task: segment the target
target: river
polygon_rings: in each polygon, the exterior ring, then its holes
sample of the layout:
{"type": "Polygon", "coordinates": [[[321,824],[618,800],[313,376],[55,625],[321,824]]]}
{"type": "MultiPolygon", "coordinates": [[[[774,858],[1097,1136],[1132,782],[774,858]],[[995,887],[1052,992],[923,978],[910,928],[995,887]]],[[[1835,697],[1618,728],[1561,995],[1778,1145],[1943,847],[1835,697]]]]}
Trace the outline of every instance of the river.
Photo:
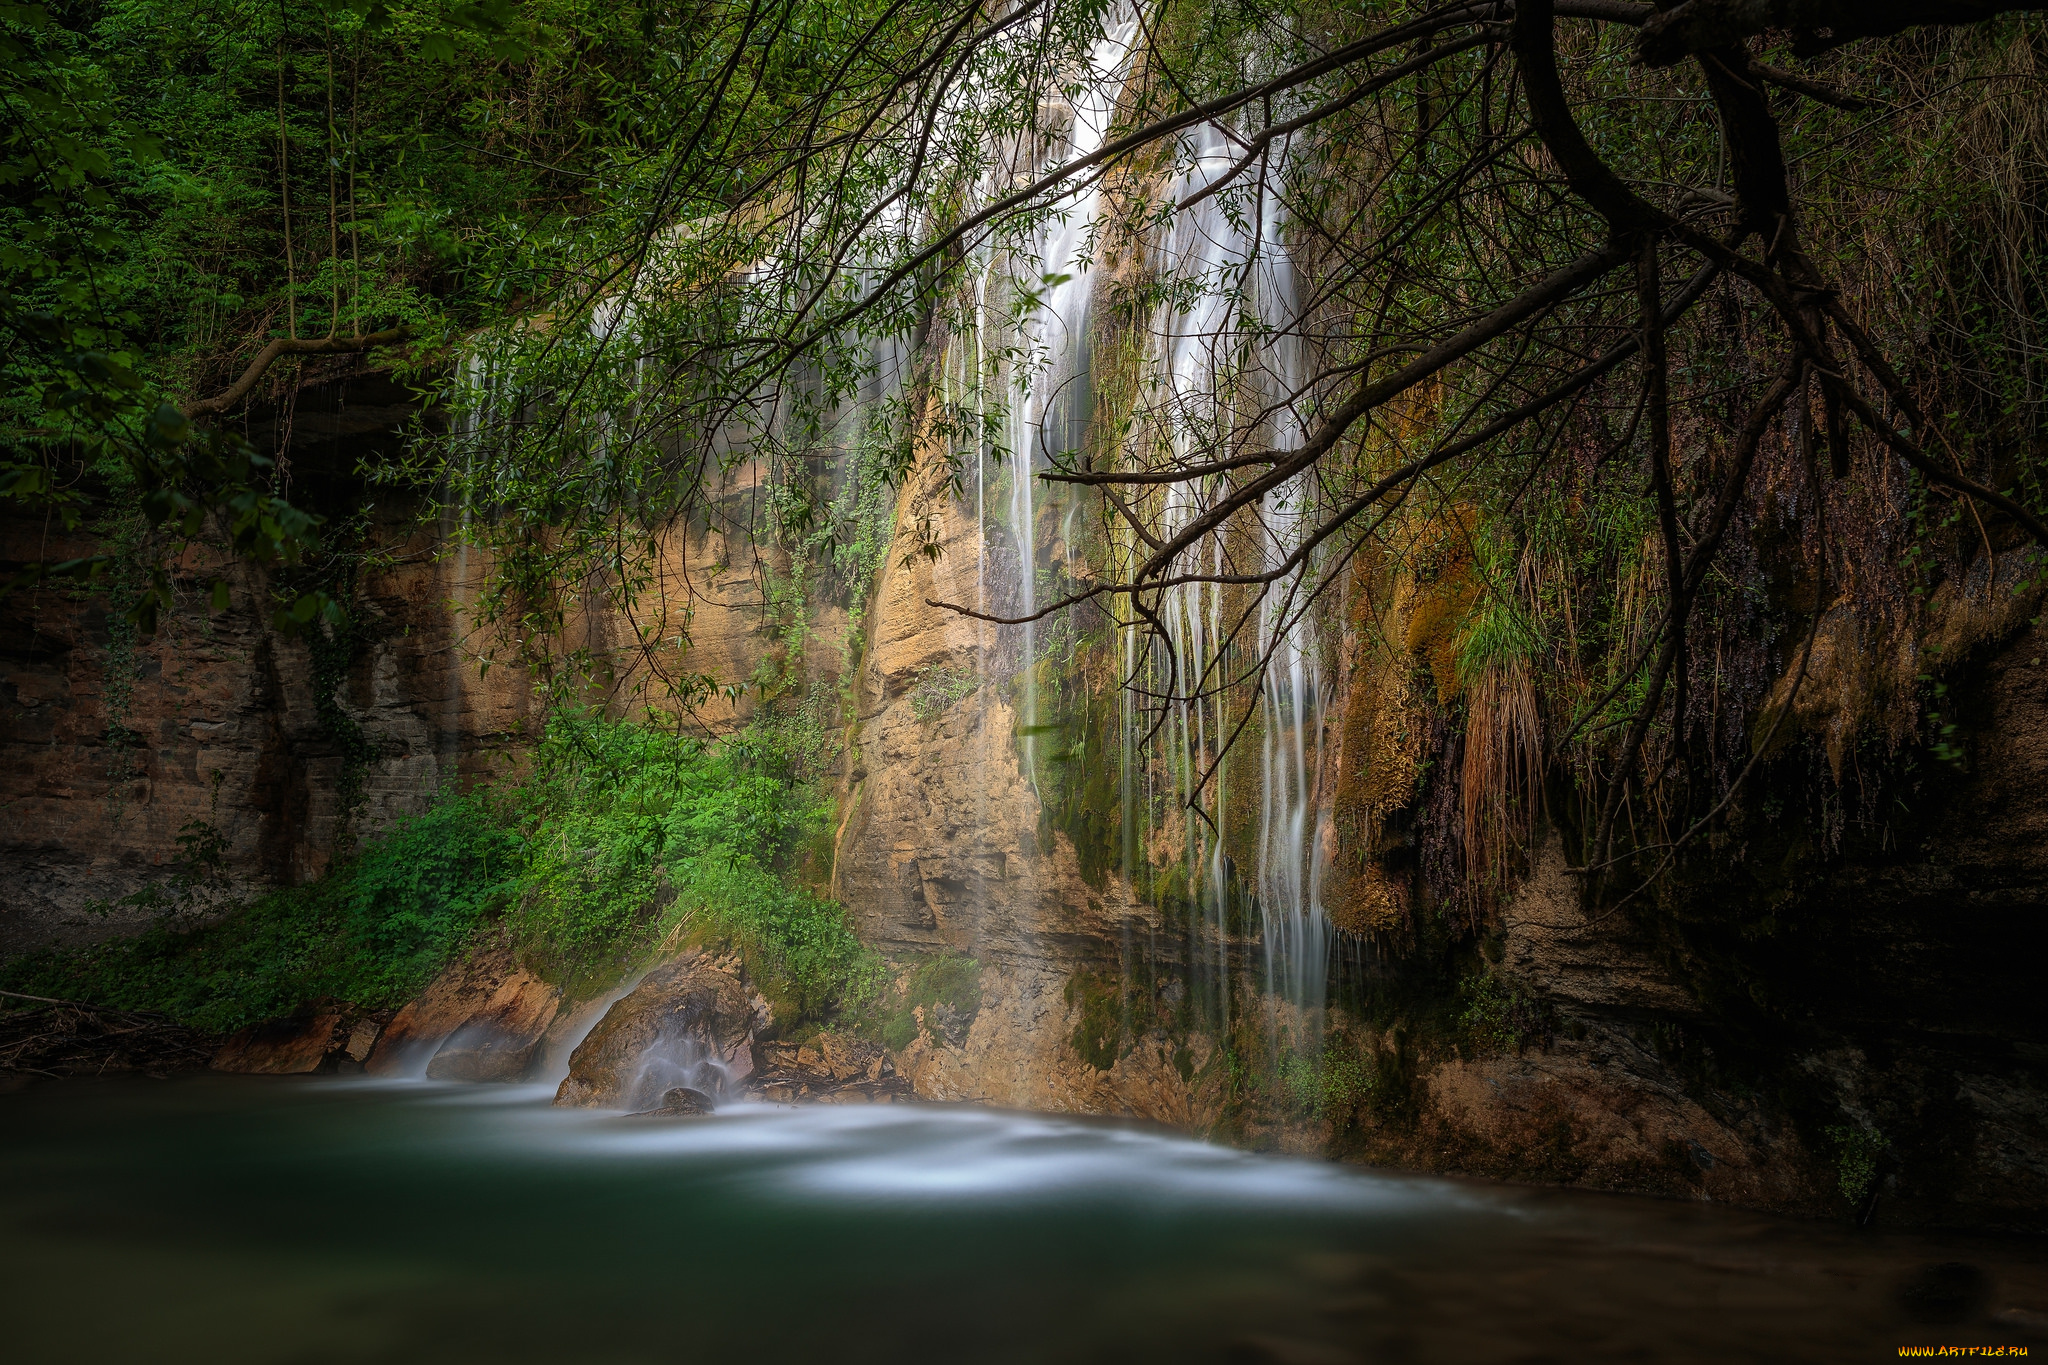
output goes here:
{"type": "Polygon", "coordinates": [[[547,1089],[203,1075],[40,1083],[0,1096],[0,1272],[10,1361],[193,1362],[1120,1361],[1810,1361],[1895,1359],[1900,1344],[2025,1340],[1985,1323],[2003,1305],[2048,1306],[2048,1250],[2035,1243],[1861,1232],[1697,1204],[1407,1177],[1320,1161],[1244,1153],[1139,1124],[950,1106],[730,1107],[707,1119],[661,1120],[552,1108],[547,1089]]]}

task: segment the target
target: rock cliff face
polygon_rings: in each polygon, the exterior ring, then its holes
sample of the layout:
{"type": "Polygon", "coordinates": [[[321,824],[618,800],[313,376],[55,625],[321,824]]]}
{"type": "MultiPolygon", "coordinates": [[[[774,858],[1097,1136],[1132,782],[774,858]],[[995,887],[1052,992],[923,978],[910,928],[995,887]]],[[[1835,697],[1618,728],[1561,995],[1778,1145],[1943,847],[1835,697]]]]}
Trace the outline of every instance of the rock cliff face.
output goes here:
{"type": "Polygon", "coordinates": [[[1079,1016],[1068,987],[1078,974],[1116,966],[1128,946],[1154,944],[1165,936],[1161,917],[1114,874],[1089,881],[1069,837],[1055,830],[1046,838],[1041,802],[1021,770],[1007,662],[992,628],[932,603],[974,603],[979,555],[975,521],[928,471],[926,482],[906,490],[900,533],[878,583],[871,641],[857,684],[858,732],[835,862],[834,893],[853,911],[861,936],[899,960],[937,951],[970,955],[982,964],[982,1008],[963,1038],[953,1041],[925,1028],[899,1064],[924,1096],[1054,1110],[1131,1114],[1190,1124],[1211,1113],[1157,1047],[1138,1049],[1104,1073],[1083,1061],[1069,1043],[1079,1016]],[[936,560],[915,554],[908,528],[927,529],[943,552],[936,560]],[[933,688],[932,678],[969,679],[973,690],[933,688]]]}
{"type": "MultiPolygon", "coordinates": [[[[446,605],[461,592],[453,562],[439,562],[402,507],[371,533],[391,550],[391,567],[354,586],[357,645],[327,667],[317,664],[308,641],[271,630],[267,582],[244,567],[228,566],[232,601],[225,612],[209,611],[208,586],[218,566],[198,559],[177,567],[182,603],[145,639],[108,607],[114,593],[53,584],[0,600],[0,867],[0,951],[97,936],[146,922],[149,914],[116,904],[177,871],[181,835],[211,829],[221,841],[218,871],[233,890],[303,881],[319,873],[346,832],[339,803],[354,765],[361,800],[346,828],[368,831],[424,803],[446,775],[490,772],[528,716],[527,691],[508,677],[485,685],[459,664],[458,631],[446,605]],[[341,727],[321,713],[322,686],[336,699],[341,727]]],[[[301,400],[294,445],[301,484],[382,436],[404,413],[404,396],[389,385],[365,380],[301,400]]],[[[0,557],[12,561],[88,554],[107,542],[79,537],[60,545],[39,524],[0,522],[0,557]]]]}
{"type": "Polygon", "coordinates": [[[1858,798],[1823,767],[1786,766],[1764,773],[1729,836],[1689,857],[1661,897],[1589,916],[1553,837],[1504,915],[1500,972],[1526,999],[1532,1037],[1505,1054],[1415,1058],[1412,1110],[1399,1122],[1361,1124],[1359,1154],[1397,1164],[1706,1197],[1805,1211],[1841,1211],[1905,1222],[2039,1231],[2048,1226],[2048,1029],[2037,982],[2048,915],[2048,665],[2048,634],[2025,625],[1957,675],[1960,763],[1887,776],[1878,818],[1843,822],[1839,802],[1858,798]]]}
{"type": "MultiPolygon", "coordinates": [[[[352,604],[348,629],[331,648],[271,628],[270,581],[245,567],[194,559],[175,567],[182,602],[145,638],[108,607],[120,589],[45,586],[0,599],[0,860],[0,953],[128,931],[150,921],[151,911],[120,902],[175,877],[186,852],[217,835],[218,859],[198,871],[221,878],[221,894],[302,882],[320,874],[340,843],[423,807],[445,782],[490,780],[516,761],[537,720],[529,679],[517,666],[477,667],[494,642],[457,610],[474,601],[487,569],[480,553],[451,550],[404,505],[386,506],[365,536],[377,568],[337,590],[352,604]],[[224,570],[233,588],[227,611],[210,611],[210,582],[224,570]]],[[[700,523],[672,535],[650,611],[690,623],[692,670],[744,681],[777,642],[756,575],[712,572],[712,565],[747,559],[700,523]]],[[[292,474],[310,505],[348,508],[363,497],[350,472],[412,416],[410,392],[371,375],[302,392],[292,415],[292,474]]],[[[628,701],[647,674],[626,624],[589,612],[573,622],[571,642],[612,665],[596,685],[628,701]]],[[[0,561],[61,560],[119,544],[121,527],[63,540],[39,523],[0,520],[0,561]]],[[[828,612],[812,632],[814,672],[830,679],[845,618],[828,612]]],[[[716,696],[698,706],[697,720],[716,733],[744,720],[750,703],[716,696]]],[[[753,472],[734,471],[726,510],[742,519],[753,472]]],[[[275,418],[253,422],[257,443],[274,434],[275,418]]]]}
{"type": "MultiPolygon", "coordinates": [[[[1342,1023],[1379,1080],[1349,1113],[1246,1122],[1226,1038],[1176,1013],[1196,972],[1186,931],[1117,874],[1085,861],[1023,770],[1014,671],[992,628],[931,604],[975,601],[982,545],[971,513],[928,467],[905,488],[857,657],[832,885],[865,938],[904,970],[938,953],[980,963],[980,1007],[965,1024],[926,1016],[888,1068],[924,1097],[1137,1116],[1405,1165],[1841,1212],[1847,1186],[1901,1219],[2039,1228],[2048,1200],[2048,1022],[2037,987],[2048,876],[2048,636],[1996,622],[1958,684],[1968,763],[1868,784],[1899,812],[1843,830],[1814,783],[1839,781],[1837,743],[1821,780],[1790,750],[1767,768],[1728,839],[1682,864],[1670,895],[1618,915],[1586,915],[1556,835],[1547,835],[1486,954],[1522,1013],[1514,1041],[1479,1047],[1425,1021],[1457,1014],[1458,970],[1399,949],[1361,956],[1358,972],[1404,1007],[1342,1023]]],[[[88,913],[179,872],[180,833],[217,832],[219,876],[242,889],[316,876],[343,839],[419,806],[451,775],[467,783],[506,770],[537,718],[517,669],[475,670],[480,643],[449,610],[473,596],[482,565],[438,548],[397,509],[373,532],[386,565],[353,586],[355,642],[336,660],[269,629],[264,583],[238,570],[229,611],[204,611],[208,564],[183,565],[190,600],[152,640],[133,640],[99,595],[49,587],[0,602],[0,951],[115,932],[148,912],[88,913]],[[352,764],[361,804],[342,820],[352,764]]],[[[674,532],[652,609],[689,616],[692,670],[738,681],[767,659],[838,688],[845,613],[819,607],[794,662],[753,573],[708,571],[748,555],[701,524],[674,532]]],[[[488,1014],[521,1049],[517,1068],[488,1043],[450,1053],[450,1074],[509,1075],[530,1061],[557,1003],[542,982],[512,983],[494,981],[391,1022],[370,1065],[488,1014]]],[[[347,466],[402,405],[364,380],[357,390],[300,402],[301,477],[347,466]]],[[[645,670],[630,626],[591,613],[574,627],[612,670],[604,685],[628,697],[645,670]]],[[[1328,746],[1387,689],[1354,668],[1330,701],[1328,746]]],[[[20,524],[0,528],[9,558],[77,553],[20,524]]],[[[744,721],[747,704],[716,699],[697,718],[714,733],[744,721]]],[[[1385,842],[1339,809],[1328,835],[1347,847],[1385,842]]],[[[300,1049],[319,1066],[344,1047],[337,1024],[300,1049]]],[[[1401,800],[1364,793],[1353,816],[1388,822],[1401,800]]],[[[577,1092],[583,1103],[625,1102],[617,1075],[577,1092]]],[[[1360,883],[1361,924],[1394,903],[1360,883]]],[[[300,1066],[304,1057],[273,1057],[248,1039],[252,1067],[300,1066]]],[[[752,495],[743,469],[727,497],[752,495]]]]}

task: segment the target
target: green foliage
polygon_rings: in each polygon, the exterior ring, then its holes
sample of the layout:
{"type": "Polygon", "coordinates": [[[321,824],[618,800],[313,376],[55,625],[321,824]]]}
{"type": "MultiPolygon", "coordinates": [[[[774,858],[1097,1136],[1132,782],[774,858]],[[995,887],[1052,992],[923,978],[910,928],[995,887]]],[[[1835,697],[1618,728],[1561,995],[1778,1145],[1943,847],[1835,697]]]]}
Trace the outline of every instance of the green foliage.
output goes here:
{"type": "Polygon", "coordinates": [[[1878,1160],[1889,1147],[1888,1141],[1877,1131],[1842,1125],[1831,1125],[1824,1130],[1824,1135],[1834,1147],[1839,1190],[1852,1206],[1861,1206],[1876,1182],[1878,1160]]]}
{"type": "Polygon", "coordinates": [[[484,796],[446,797],[424,816],[401,822],[351,866],[337,891],[345,909],[348,939],[365,957],[352,970],[378,1003],[395,1003],[416,994],[463,941],[488,908],[512,891],[522,864],[522,848],[515,830],[484,796]]]}
{"type": "Polygon", "coordinates": [[[1461,980],[1457,991],[1462,1004],[1456,1023],[1468,1042],[1482,1054],[1517,1052],[1549,1035],[1553,1027],[1550,1013],[1537,1002],[1490,972],[1479,971],[1461,980]]]}
{"type": "MultiPolygon", "coordinates": [[[[660,945],[686,942],[736,950],[786,1028],[872,1010],[887,989],[882,960],[856,938],[840,906],[791,881],[783,864],[829,816],[830,805],[801,779],[814,738],[800,725],[762,724],[712,745],[631,723],[562,717],[539,744],[532,778],[496,803],[482,795],[442,797],[427,813],[401,823],[315,884],[268,894],[198,929],[184,927],[194,902],[188,882],[216,877],[224,845],[211,823],[188,824],[172,884],[129,898],[129,906],[164,910],[172,921],[139,937],[80,951],[46,953],[9,964],[0,982],[39,994],[166,1011],[197,1026],[220,1030],[285,1012],[318,995],[385,1007],[407,1000],[499,909],[511,944],[530,965],[574,988],[614,978],[660,945]]],[[[944,959],[921,975],[913,997],[971,1014],[979,1006],[974,963],[944,959]]]]}
{"type": "Polygon", "coordinates": [[[542,742],[523,798],[533,822],[508,928],[523,955],[542,970],[574,986],[612,978],[664,942],[714,943],[737,950],[786,1029],[824,1019],[838,1010],[860,1011],[880,995],[885,981],[880,959],[857,940],[838,905],[790,882],[795,857],[830,829],[831,804],[813,786],[823,731],[800,712],[762,721],[713,745],[637,724],[571,716],[558,717],[542,742]]]}
{"type": "MultiPolygon", "coordinates": [[[[854,936],[840,906],[792,883],[782,864],[829,815],[830,805],[799,779],[811,743],[802,726],[760,725],[713,745],[629,723],[564,717],[538,747],[533,777],[498,804],[483,796],[445,797],[423,815],[402,822],[316,884],[267,895],[197,930],[170,924],[135,938],[76,953],[49,953],[10,965],[5,981],[36,993],[165,1010],[205,1028],[227,1029],[325,994],[371,1006],[395,1005],[417,993],[495,909],[513,946],[532,966],[574,987],[611,979],[667,941],[736,949],[787,1027],[872,1008],[887,987],[882,962],[854,936]]],[[[918,998],[972,1013],[978,1006],[971,962],[938,962],[920,982],[918,998]]],[[[194,878],[218,869],[221,839],[210,823],[196,821],[179,841],[194,878]]],[[[191,904],[180,871],[169,890],[153,888],[130,905],[174,912],[191,904]]]]}
{"type": "Polygon", "coordinates": [[[15,960],[0,968],[0,984],[26,993],[160,1011],[194,1027],[222,1033],[258,1020],[287,1014],[307,1000],[326,996],[372,1008],[395,1007],[418,993],[470,936],[490,907],[511,892],[520,864],[520,841],[501,812],[481,797],[447,796],[420,816],[401,821],[383,838],[312,885],[269,893],[213,922],[194,928],[171,922],[142,934],[80,950],[50,951],[15,960]]]}
{"type": "MultiPolygon", "coordinates": [[[[422,0],[387,4],[380,0],[234,0],[199,11],[170,0],[114,0],[98,6],[0,5],[0,329],[11,341],[0,361],[0,500],[74,530],[107,513],[142,512],[148,534],[123,550],[30,565],[0,581],[0,591],[48,577],[97,577],[138,562],[142,583],[122,585],[118,607],[147,632],[173,597],[168,568],[185,544],[202,539],[265,566],[301,564],[316,547],[320,516],[291,502],[279,466],[233,432],[188,421],[192,400],[226,386],[267,339],[361,336],[400,324],[427,339],[473,315],[487,289],[466,269],[485,226],[519,203],[522,232],[568,214],[565,194],[580,178],[560,155],[589,139],[583,116],[602,100],[590,64],[631,65],[635,19],[582,0],[422,0]]],[[[316,587],[282,603],[276,626],[294,632],[327,613],[330,602],[316,587]]],[[[288,357],[263,382],[297,379],[288,357]]]]}
{"type": "Polygon", "coordinates": [[[1931,738],[1929,748],[1933,756],[1940,762],[1956,768],[1964,767],[1967,752],[1957,741],[1958,726],[1955,721],[1949,685],[1932,674],[1923,672],[1916,680],[1928,686],[1929,697],[1926,715],[1926,725],[1931,738]]]}
{"type": "Polygon", "coordinates": [[[1375,1070],[1358,1056],[1334,1055],[1326,1050],[1311,1058],[1290,1053],[1279,1060],[1276,1077],[1280,1089],[1297,1113],[1320,1119],[1345,1120],[1373,1093],[1378,1079],[1375,1070]]]}
{"type": "Polygon", "coordinates": [[[930,721],[973,693],[980,685],[980,678],[972,669],[933,664],[919,668],[909,694],[912,712],[919,722],[930,721]]]}
{"type": "Polygon", "coordinates": [[[788,883],[748,859],[725,863],[712,860],[693,865],[679,882],[677,925],[695,940],[719,942],[738,950],[752,980],[774,1006],[778,1027],[792,1031],[843,1013],[857,1016],[879,998],[887,984],[881,957],[858,940],[839,905],[788,883]]]}
{"type": "Polygon", "coordinates": [[[711,869],[770,868],[809,824],[827,818],[827,805],[792,782],[795,747],[788,732],[764,728],[730,737],[716,746],[639,725],[563,715],[554,721],[537,749],[526,801],[535,815],[518,907],[511,918],[515,938],[536,960],[568,978],[616,971],[638,958],[657,937],[676,893],[699,882],[711,869]]]}

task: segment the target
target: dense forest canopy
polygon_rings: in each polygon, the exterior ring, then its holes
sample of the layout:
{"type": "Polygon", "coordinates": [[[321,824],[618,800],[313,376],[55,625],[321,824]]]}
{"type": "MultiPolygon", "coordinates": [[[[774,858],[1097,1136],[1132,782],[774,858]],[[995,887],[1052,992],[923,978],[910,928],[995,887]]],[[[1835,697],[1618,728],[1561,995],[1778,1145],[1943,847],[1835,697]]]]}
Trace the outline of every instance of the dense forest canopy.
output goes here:
{"type": "MultiPolygon", "coordinates": [[[[1795,709],[1823,623],[1838,604],[1912,635],[1941,586],[1981,571],[2010,592],[2031,579],[2042,523],[2043,29],[2010,5],[1451,0],[1443,4],[876,0],[869,3],[168,5],[134,2],[6,9],[7,494],[70,524],[139,517],[149,564],[200,538],[272,564],[343,553],[342,509],[294,505],[284,463],[237,437],[237,414],[345,364],[393,365],[447,414],[371,478],[474,510],[458,532],[488,549],[494,577],[470,609],[524,662],[564,687],[580,666],[559,640],[571,605],[595,598],[638,622],[648,660],[683,701],[723,684],[689,666],[686,621],[640,619],[669,525],[708,514],[722,468],[765,459],[778,492],[752,536],[820,550],[856,596],[870,580],[844,557],[864,507],[935,459],[957,492],[975,461],[1020,458],[1007,416],[1033,383],[1061,383],[1033,321],[1083,264],[1092,272],[1090,409],[1037,450],[1039,482],[1078,491],[1093,523],[1090,572],[982,617],[1011,622],[1085,610],[1150,642],[1119,666],[1155,721],[1192,701],[1247,701],[1297,623],[1399,576],[1440,589],[1464,620],[1435,682],[1495,730],[1467,741],[1514,800],[1467,817],[1476,842],[1508,840],[1555,763],[1573,773],[1581,862],[1604,869],[1622,838],[1647,874],[1716,813],[1795,709]],[[819,472],[853,410],[863,428],[855,497],[819,472]],[[1223,645],[1192,656],[1172,623],[1198,593],[1223,645]],[[1191,348],[1205,355],[1200,403],[1160,365],[1191,348]],[[1219,257],[1175,244],[1196,219],[1243,246],[1219,257]],[[1080,223],[1066,269],[1037,272],[1049,235],[1080,223]]],[[[279,588],[283,625],[336,610],[321,588],[279,588]]],[[[1895,734],[1926,722],[1910,674],[1888,704],[1895,734]]],[[[160,567],[137,612],[145,620],[180,589],[160,567]]],[[[94,557],[28,571],[93,573],[94,557]]]]}

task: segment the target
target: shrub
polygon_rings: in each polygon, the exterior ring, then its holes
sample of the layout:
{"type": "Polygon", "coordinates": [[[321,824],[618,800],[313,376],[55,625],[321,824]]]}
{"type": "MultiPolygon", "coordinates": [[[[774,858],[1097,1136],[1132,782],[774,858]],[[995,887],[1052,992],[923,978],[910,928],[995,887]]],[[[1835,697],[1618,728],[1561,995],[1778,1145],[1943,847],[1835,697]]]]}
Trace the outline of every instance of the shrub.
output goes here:
{"type": "MultiPolygon", "coordinates": [[[[309,886],[271,892],[196,929],[166,924],[137,937],[85,949],[41,953],[0,967],[0,985],[36,994],[163,1011],[193,1026],[222,1032],[327,995],[371,1008],[397,1005],[417,994],[494,912],[504,909],[504,930],[525,963],[574,991],[613,979],[668,938],[738,950],[785,1027],[821,1020],[838,1011],[871,1012],[887,990],[882,959],[857,940],[840,906],[790,882],[780,866],[829,825],[830,805],[805,775],[814,767],[816,738],[801,727],[763,725],[710,744],[630,723],[568,717],[554,722],[537,748],[532,776],[497,804],[484,795],[447,795],[309,886]]],[[[950,977],[930,989],[951,1000],[971,994],[950,977]]]]}
{"type": "Polygon", "coordinates": [[[625,722],[567,718],[556,721],[539,747],[525,797],[534,820],[511,929],[524,954],[544,970],[575,984],[617,973],[670,934],[730,940],[789,1010],[815,1018],[833,991],[858,993],[862,973],[879,977],[879,963],[866,961],[838,906],[791,888],[777,870],[820,824],[829,829],[830,804],[806,779],[813,745],[793,726],[757,725],[712,744],[625,722]]]}
{"type": "Polygon", "coordinates": [[[135,1009],[159,1010],[192,1027],[218,1032],[289,1013],[307,1000],[328,996],[370,1008],[394,1007],[417,994],[468,938],[493,901],[506,894],[520,865],[520,840],[483,796],[446,796],[420,816],[402,820],[385,836],[311,885],[274,891],[197,928],[168,923],[137,936],[75,950],[53,950],[17,959],[0,970],[7,989],[135,1009]]]}

